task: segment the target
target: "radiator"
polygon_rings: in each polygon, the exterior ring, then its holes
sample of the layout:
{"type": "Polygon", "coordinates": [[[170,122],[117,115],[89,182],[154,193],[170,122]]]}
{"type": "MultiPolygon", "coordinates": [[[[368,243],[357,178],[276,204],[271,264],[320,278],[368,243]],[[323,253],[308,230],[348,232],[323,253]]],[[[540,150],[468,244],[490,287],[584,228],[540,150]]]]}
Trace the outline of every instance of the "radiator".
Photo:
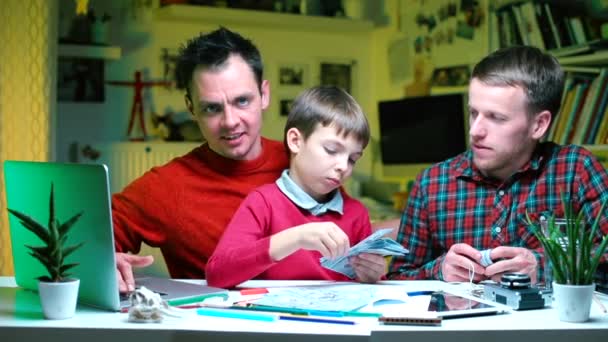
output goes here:
{"type": "Polygon", "coordinates": [[[94,144],[84,153],[86,162],[101,163],[106,164],[109,170],[110,186],[111,193],[119,192],[132,181],[143,174],[152,167],[162,165],[176,157],[185,154],[201,144],[200,142],[130,142],[122,142],[118,143],[114,143],[94,144]]]}

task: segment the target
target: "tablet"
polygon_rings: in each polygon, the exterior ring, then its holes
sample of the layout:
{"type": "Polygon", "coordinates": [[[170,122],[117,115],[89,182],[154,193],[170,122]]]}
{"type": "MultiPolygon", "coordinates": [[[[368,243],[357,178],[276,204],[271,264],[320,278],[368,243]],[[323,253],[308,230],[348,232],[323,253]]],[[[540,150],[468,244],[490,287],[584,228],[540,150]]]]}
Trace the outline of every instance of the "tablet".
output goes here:
{"type": "Polygon", "coordinates": [[[473,299],[446,292],[440,291],[432,293],[428,311],[437,313],[437,316],[445,319],[486,315],[492,315],[506,312],[506,310],[499,306],[479,299],[473,299]]]}

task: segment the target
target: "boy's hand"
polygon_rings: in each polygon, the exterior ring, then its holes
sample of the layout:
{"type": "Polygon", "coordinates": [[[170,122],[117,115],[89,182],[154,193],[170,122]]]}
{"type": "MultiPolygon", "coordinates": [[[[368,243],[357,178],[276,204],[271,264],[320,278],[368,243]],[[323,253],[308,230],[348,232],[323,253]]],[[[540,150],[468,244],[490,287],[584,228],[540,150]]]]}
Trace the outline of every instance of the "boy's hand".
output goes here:
{"type": "Polygon", "coordinates": [[[300,249],[313,250],[320,252],[322,256],[329,258],[334,258],[346,254],[350,247],[348,236],[335,224],[331,222],[316,222],[305,224],[288,229],[273,235],[270,240],[270,246],[269,253],[271,258],[275,261],[279,261],[300,249]]]}
{"type": "Polygon", "coordinates": [[[382,255],[367,253],[362,253],[349,259],[349,261],[356,274],[356,279],[360,282],[369,283],[373,283],[381,279],[386,272],[387,266],[386,260],[382,255]]]}
{"type": "Polygon", "coordinates": [[[315,250],[320,252],[325,257],[332,259],[346,254],[350,247],[349,239],[342,229],[332,222],[316,222],[295,227],[298,231],[298,239],[300,248],[308,250],[315,250]]]}

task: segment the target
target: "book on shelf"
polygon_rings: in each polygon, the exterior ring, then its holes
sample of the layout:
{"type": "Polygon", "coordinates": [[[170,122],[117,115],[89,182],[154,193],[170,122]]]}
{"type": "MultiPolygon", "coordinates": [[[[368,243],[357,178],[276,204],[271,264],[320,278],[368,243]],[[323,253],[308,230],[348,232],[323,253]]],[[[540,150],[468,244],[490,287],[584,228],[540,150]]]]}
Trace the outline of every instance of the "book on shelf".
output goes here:
{"type": "Polygon", "coordinates": [[[561,46],[561,42],[559,42],[559,37],[556,31],[553,30],[552,25],[550,21],[552,20],[546,13],[544,4],[538,3],[534,3],[534,9],[539,30],[543,42],[546,50],[550,50],[562,47],[561,46]]]}
{"type": "Polygon", "coordinates": [[[592,81],[586,96],[583,100],[579,116],[575,119],[570,137],[567,141],[576,144],[582,144],[585,136],[588,130],[589,124],[592,118],[594,110],[596,110],[597,104],[601,99],[601,88],[606,76],[606,69],[602,69],[600,75],[596,77],[592,81]]]}
{"type": "Polygon", "coordinates": [[[566,108],[571,108],[574,97],[576,92],[575,88],[576,84],[573,77],[567,77],[565,81],[564,90],[560,107],[560,110],[555,118],[550,130],[548,137],[549,140],[557,142],[559,141],[560,133],[563,129],[565,122],[566,112],[566,108]]]}
{"type": "Polygon", "coordinates": [[[577,45],[583,44],[587,42],[587,37],[583,25],[582,21],[580,17],[571,17],[567,19],[567,23],[569,26],[571,30],[574,41],[577,45]]]}
{"type": "Polygon", "coordinates": [[[529,40],[531,45],[538,47],[543,50],[545,50],[546,46],[542,36],[540,27],[537,19],[536,12],[533,2],[527,2],[523,3],[519,6],[525,29],[526,28],[529,40]]]}
{"type": "Polygon", "coordinates": [[[560,137],[559,144],[567,144],[571,142],[573,132],[573,128],[579,117],[581,113],[583,103],[586,96],[589,90],[590,85],[590,81],[587,79],[583,79],[577,86],[576,93],[570,109],[565,113],[568,113],[564,127],[563,125],[563,130],[559,136],[560,137]]]}
{"type": "Polygon", "coordinates": [[[556,118],[547,135],[547,139],[560,144],[583,144],[592,145],[596,141],[601,141],[603,122],[608,121],[605,113],[608,106],[608,68],[602,68],[598,74],[588,73],[568,73],[565,84],[561,108],[556,118]]]}
{"type": "MultiPolygon", "coordinates": [[[[600,89],[601,98],[598,102],[598,105],[596,109],[594,109],[594,113],[590,123],[589,132],[586,134],[584,142],[586,144],[594,144],[599,133],[600,127],[603,121],[608,121],[608,118],[605,113],[608,107],[608,72],[606,72],[607,75],[604,79],[603,84],[600,89]]],[[[604,68],[603,71],[607,71],[604,68]]]]}
{"type": "Polygon", "coordinates": [[[607,106],[604,111],[603,116],[604,118],[598,131],[597,136],[595,140],[595,144],[597,145],[602,144],[608,144],[608,106],[607,106]]]}
{"type": "Polygon", "coordinates": [[[525,22],[520,7],[516,5],[512,5],[510,8],[512,13],[513,23],[518,33],[522,43],[525,45],[531,45],[529,34],[529,30],[528,26],[525,22]]]}

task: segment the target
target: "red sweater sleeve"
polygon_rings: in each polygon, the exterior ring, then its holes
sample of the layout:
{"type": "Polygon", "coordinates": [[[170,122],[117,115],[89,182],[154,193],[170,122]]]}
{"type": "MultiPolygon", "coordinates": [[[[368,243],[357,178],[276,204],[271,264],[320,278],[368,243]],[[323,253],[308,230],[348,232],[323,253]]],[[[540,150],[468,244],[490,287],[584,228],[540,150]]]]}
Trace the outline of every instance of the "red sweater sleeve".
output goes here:
{"type": "Polygon", "coordinates": [[[207,281],[209,285],[224,288],[229,288],[256,277],[274,264],[269,254],[270,235],[265,227],[268,227],[271,216],[271,207],[264,197],[258,191],[252,191],[245,199],[231,220],[218,244],[207,265],[207,281]]]}

